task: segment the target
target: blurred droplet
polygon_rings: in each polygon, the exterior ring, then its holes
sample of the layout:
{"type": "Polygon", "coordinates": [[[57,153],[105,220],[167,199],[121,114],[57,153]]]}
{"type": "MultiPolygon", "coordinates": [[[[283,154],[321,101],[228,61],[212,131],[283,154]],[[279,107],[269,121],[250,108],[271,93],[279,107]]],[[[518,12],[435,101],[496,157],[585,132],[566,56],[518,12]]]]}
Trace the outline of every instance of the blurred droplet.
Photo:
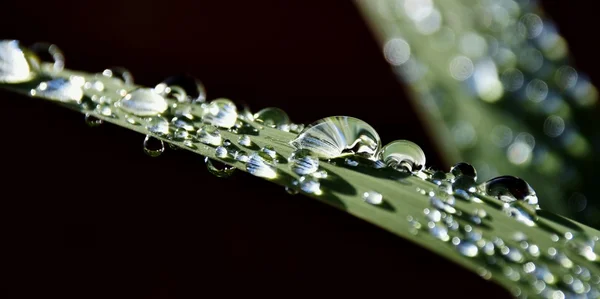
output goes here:
{"type": "Polygon", "coordinates": [[[560,116],[554,115],[547,117],[544,123],[543,128],[545,134],[550,137],[557,137],[561,135],[564,131],[565,129],[565,122],[560,116]]]}
{"type": "Polygon", "coordinates": [[[408,43],[403,39],[399,38],[395,38],[390,40],[385,44],[384,49],[384,55],[388,62],[393,65],[398,66],[404,64],[410,57],[410,47],[408,43]]]}
{"type": "Polygon", "coordinates": [[[457,56],[451,60],[449,65],[449,69],[451,76],[455,79],[459,81],[463,81],[469,78],[473,74],[474,68],[473,62],[468,57],[464,56],[457,56]]]}

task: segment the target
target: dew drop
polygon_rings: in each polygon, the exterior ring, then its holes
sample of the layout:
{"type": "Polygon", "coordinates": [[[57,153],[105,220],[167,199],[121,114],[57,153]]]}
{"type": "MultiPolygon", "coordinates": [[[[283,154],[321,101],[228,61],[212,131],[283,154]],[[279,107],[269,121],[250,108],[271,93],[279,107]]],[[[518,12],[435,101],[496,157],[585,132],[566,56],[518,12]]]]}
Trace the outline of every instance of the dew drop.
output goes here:
{"type": "Polygon", "coordinates": [[[180,140],[178,141],[189,139],[190,137],[188,131],[182,128],[177,128],[173,134],[174,141],[175,140],[180,140]]]}
{"type": "Polygon", "coordinates": [[[103,125],[103,120],[99,119],[92,115],[88,113],[86,114],[85,115],[85,121],[88,126],[92,127],[96,127],[101,125],[102,123],[103,125]]]}
{"type": "Polygon", "coordinates": [[[410,171],[416,171],[421,169],[425,164],[426,160],[425,155],[421,148],[416,144],[407,140],[398,140],[390,143],[383,147],[381,154],[382,159],[388,166],[396,168],[404,168],[410,171]]]}
{"type": "Polygon", "coordinates": [[[165,147],[163,141],[159,139],[149,135],[147,135],[144,140],[144,151],[148,156],[153,157],[157,157],[161,155],[164,151],[165,147]]]}
{"type": "Polygon", "coordinates": [[[308,175],[313,173],[317,171],[319,167],[319,161],[317,157],[313,156],[309,150],[304,150],[303,149],[294,151],[288,159],[291,170],[295,173],[301,175],[308,175]]]}
{"type": "Polygon", "coordinates": [[[534,211],[527,207],[521,205],[517,202],[514,203],[505,203],[502,209],[507,215],[513,218],[517,221],[531,227],[535,226],[535,220],[538,218],[534,211]]]}
{"type": "Polygon", "coordinates": [[[430,178],[431,181],[436,184],[439,185],[443,182],[442,181],[446,180],[447,176],[446,175],[443,171],[435,171],[430,178]]]}
{"type": "Polygon", "coordinates": [[[238,143],[243,146],[248,147],[252,146],[252,142],[251,138],[247,135],[243,135],[239,137],[238,143]]]}
{"type": "Polygon", "coordinates": [[[225,147],[221,146],[219,146],[216,148],[215,155],[216,157],[221,158],[227,158],[228,156],[228,151],[225,147]]]}
{"type": "Polygon", "coordinates": [[[309,150],[318,157],[330,159],[339,157],[348,152],[352,152],[364,155],[370,159],[376,159],[381,145],[380,139],[376,131],[364,121],[355,118],[343,116],[336,116],[322,119],[306,127],[291,144],[297,149],[305,149],[309,150]]]}
{"type": "Polygon", "coordinates": [[[379,205],[383,202],[383,198],[382,194],[375,191],[368,191],[363,193],[363,200],[368,203],[374,205],[379,205]]]}
{"type": "Polygon", "coordinates": [[[2,40],[0,43],[0,83],[19,83],[31,80],[34,76],[30,63],[27,58],[27,56],[19,44],[19,41],[15,40],[2,40]]]}
{"type": "Polygon", "coordinates": [[[291,122],[289,117],[286,112],[281,109],[273,107],[269,107],[263,109],[253,115],[255,121],[269,127],[271,127],[286,131],[290,131],[290,124],[291,122]]]}
{"type": "Polygon", "coordinates": [[[102,73],[102,75],[110,78],[114,78],[117,79],[126,85],[133,85],[134,81],[133,75],[126,68],[120,67],[111,67],[113,68],[105,69],[102,73]]]}
{"type": "Polygon", "coordinates": [[[155,91],[165,97],[170,97],[175,99],[180,103],[200,103],[206,101],[206,93],[204,85],[197,79],[188,75],[178,75],[176,76],[172,76],[164,80],[154,88],[155,91]]]}
{"type": "Polygon", "coordinates": [[[224,178],[232,176],[236,169],[235,167],[226,164],[218,161],[213,160],[207,157],[206,156],[205,161],[206,165],[209,172],[214,175],[221,178],[224,178]]]}
{"type": "Polygon", "coordinates": [[[501,176],[489,180],[477,187],[488,195],[496,197],[504,202],[523,201],[531,205],[538,206],[538,199],[534,190],[527,182],[519,178],[511,176],[501,176]]]}
{"type": "Polygon", "coordinates": [[[222,138],[220,133],[218,129],[215,127],[211,125],[204,125],[198,130],[197,134],[197,138],[201,143],[216,146],[221,145],[222,141],[222,138]]]}
{"type": "Polygon", "coordinates": [[[254,152],[246,164],[246,168],[247,172],[253,175],[269,179],[277,178],[276,168],[275,168],[273,159],[269,156],[262,152],[254,152]]]}
{"type": "Polygon", "coordinates": [[[477,180],[477,173],[475,169],[472,165],[469,164],[464,162],[461,162],[456,164],[452,167],[450,171],[455,177],[455,178],[462,177],[466,177],[472,179],[473,181],[477,180]]]}
{"type": "Polygon", "coordinates": [[[238,115],[236,106],[232,101],[228,99],[221,98],[214,100],[209,104],[204,106],[203,121],[218,127],[227,128],[232,128],[236,123],[238,115]]]}
{"type": "Polygon", "coordinates": [[[313,178],[303,176],[298,179],[297,185],[298,184],[299,184],[301,190],[307,193],[312,194],[320,195],[321,193],[320,187],[320,183],[316,180],[313,178]]]}
{"type": "Polygon", "coordinates": [[[174,127],[183,129],[187,131],[194,131],[195,129],[191,121],[185,117],[174,117],[171,121],[171,123],[174,127]]]}
{"type": "Polygon", "coordinates": [[[263,152],[273,159],[275,159],[277,156],[277,154],[275,150],[272,146],[268,145],[266,145],[260,150],[263,152]]]}
{"type": "Polygon", "coordinates": [[[166,100],[152,89],[148,88],[139,88],[124,96],[119,102],[119,107],[123,110],[134,115],[141,116],[153,116],[161,114],[168,109],[168,104],[166,100]]]}
{"type": "Polygon", "coordinates": [[[448,234],[448,229],[442,224],[435,224],[434,222],[430,222],[428,225],[430,229],[430,233],[435,237],[445,242],[449,240],[450,238],[448,234]]]}
{"type": "Polygon", "coordinates": [[[78,80],[73,80],[61,78],[57,78],[46,82],[41,82],[36,88],[31,90],[31,94],[34,96],[38,96],[47,98],[63,102],[70,102],[81,103],[83,95],[83,88],[82,90],[83,83],[78,80]]]}
{"type": "Polygon", "coordinates": [[[299,191],[291,187],[287,186],[286,185],[285,190],[286,192],[291,195],[295,195],[299,193],[299,191]]]}
{"type": "Polygon", "coordinates": [[[465,256],[470,257],[474,257],[478,255],[478,251],[479,251],[478,247],[474,244],[470,242],[466,241],[464,241],[459,243],[456,247],[459,252],[460,253],[465,256]]]}
{"type": "Polygon", "coordinates": [[[169,134],[169,122],[165,118],[158,116],[154,116],[150,118],[149,117],[147,124],[146,123],[146,128],[151,132],[158,135],[165,136],[169,134]]]}

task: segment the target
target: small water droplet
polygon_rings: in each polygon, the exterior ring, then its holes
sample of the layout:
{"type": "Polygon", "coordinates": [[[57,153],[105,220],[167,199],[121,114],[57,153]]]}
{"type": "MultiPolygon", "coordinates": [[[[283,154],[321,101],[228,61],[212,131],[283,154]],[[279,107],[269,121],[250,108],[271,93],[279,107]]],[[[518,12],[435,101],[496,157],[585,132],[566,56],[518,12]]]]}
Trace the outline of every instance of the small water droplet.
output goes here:
{"type": "Polygon", "coordinates": [[[393,167],[397,169],[405,169],[412,172],[419,170],[425,165],[426,160],[425,155],[421,148],[416,144],[407,140],[396,140],[383,147],[381,154],[382,159],[389,167],[393,167]]]}
{"type": "Polygon", "coordinates": [[[32,69],[32,66],[30,61],[17,40],[2,40],[0,43],[0,83],[19,83],[31,80],[35,75],[32,69]]]}
{"type": "Polygon", "coordinates": [[[122,82],[123,84],[128,85],[133,85],[134,81],[133,75],[126,69],[122,67],[111,67],[113,68],[105,69],[102,73],[102,75],[107,76],[105,77],[115,78],[122,82]]]}
{"type": "Polygon", "coordinates": [[[168,135],[169,131],[169,122],[165,118],[158,116],[149,117],[146,127],[149,131],[153,133],[161,136],[165,136],[168,135]]]}
{"type": "Polygon", "coordinates": [[[375,191],[368,191],[363,193],[363,200],[368,203],[374,205],[379,205],[383,202],[383,198],[382,194],[375,191]]]}
{"type": "Polygon", "coordinates": [[[227,128],[227,129],[231,128],[236,124],[238,115],[236,106],[232,101],[228,99],[221,98],[211,101],[209,105],[204,104],[203,115],[203,121],[218,127],[227,128]]]}
{"type": "Polygon", "coordinates": [[[111,108],[108,104],[100,104],[96,106],[96,111],[100,114],[104,116],[111,117],[115,117],[111,108]]]}
{"type": "Polygon", "coordinates": [[[447,227],[442,224],[437,224],[433,222],[429,222],[428,225],[430,233],[435,237],[445,242],[449,240],[450,240],[447,227]]]}
{"type": "Polygon", "coordinates": [[[304,124],[290,124],[290,132],[298,134],[299,133],[304,129],[304,124]]]}
{"type": "Polygon", "coordinates": [[[144,140],[144,151],[148,156],[153,157],[157,157],[161,155],[164,151],[164,145],[163,141],[159,139],[149,135],[147,135],[144,140]]]}
{"type": "Polygon", "coordinates": [[[455,164],[450,170],[452,174],[453,174],[455,178],[461,177],[465,177],[470,178],[474,181],[478,180],[477,179],[477,173],[475,169],[472,165],[469,164],[464,162],[462,162],[455,164]]]}
{"type": "Polygon", "coordinates": [[[481,185],[477,188],[489,195],[496,197],[504,202],[523,201],[537,208],[538,203],[538,199],[534,190],[527,182],[519,178],[511,176],[502,176],[491,179],[481,185]]]}
{"type": "MultiPolygon", "coordinates": [[[[223,178],[229,177],[235,172],[236,168],[234,167],[218,161],[213,160],[207,157],[206,156],[205,161],[206,165],[209,172],[218,177],[223,178]]],[[[218,153],[218,149],[217,147],[217,151],[218,153]]]]}
{"type": "Polygon", "coordinates": [[[102,123],[103,125],[103,120],[99,119],[92,115],[88,113],[86,114],[85,115],[85,121],[88,126],[92,127],[96,127],[101,125],[102,123]]]}
{"type": "Polygon", "coordinates": [[[468,241],[464,241],[459,243],[456,247],[459,252],[460,253],[465,256],[469,257],[473,257],[477,256],[479,251],[478,247],[474,244],[468,241]]]}
{"type": "Polygon", "coordinates": [[[320,183],[315,179],[311,177],[301,176],[295,184],[299,184],[301,190],[304,192],[311,194],[319,195],[321,194],[320,183]]]}
{"type": "Polygon", "coordinates": [[[217,146],[221,145],[222,142],[222,138],[220,133],[218,129],[215,127],[211,125],[203,125],[198,131],[197,136],[198,140],[202,143],[217,146]]]}
{"type": "Polygon", "coordinates": [[[272,107],[268,107],[270,108],[265,108],[254,114],[254,120],[257,122],[269,127],[271,127],[286,131],[289,131],[291,122],[289,117],[286,112],[278,108],[272,107]]]}
{"type": "Polygon", "coordinates": [[[359,162],[349,158],[346,158],[344,161],[346,165],[353,167],[355,167],[359,165],[359,162]]]}
{"type": "Polygon", "coordinates": [[[41,82],[36,88],[31,90],[31,94],[34,96],[38,96],[47,98],[63,102],[70,102],[81,103],[83,96],[83,88],[82,90],[83,83],[76,80],[73,80],[61,78],[57,78],[46,82],[41,82]]]}
{"type": "Polygon", "coordinates": [[[172,76],[164,80],[154,88],[155,91],[163,96],[176,99],[180,103],[201,103],[205,101],[206,97],[206,93],[204,85],[197,79],[188,75],[178,75],[176,76],[172,76]]]}
{"type": "Polygon", "coordinates": [[[248,147],[252,146],[252,142],[251,138],[247,135],[243,135],[239,137],[238,143],[243,146],[248,147]]]}
{"type": "Polygon", "coordinates": [[[171,123],[174,127],[183,129],[187,131],[194,131],[195,129],[191,121],[191,120],[188,119],[184,117],[174,117],[171,121],[171,123]]]}
{"type": "Polygon", "coordinates": [[[216,157],[221,158],[227,158],[228,156],[228,151],[225,147],[221,146],[219,146],[216,148],[215,155],[216,157]]]}
{"type": "Polygon", "coordinates": [[[266,145],[260,150],[265,153],[273,159],[275,159],[277,156],[277,154],[275,150],[272,146],[268,145],[266,145]]]}
{"type": "Polygon", "coordinates": [[[318,157],[330,159],[340,157],[345,153],[352,152],[363,155],[371,159],[376,159],[381,143],[379,136],[375,130],[365,122],[355,118],[343,116],[335,116],[322,119],[306,127],[291,143],[296,149],[305,149],[309,150],[318,157]]]}
{"type": "Polygon", "coordinates": [[[253,175],[269,179],[277,178],[276,168],[275,168],[273,159],[269,156],[264,153],[260,152],[254,152],[246,164],[246,168],[247,172],[253,175]]]}
{"type": "Polygon", "coordinates": [[[124,96],[119,102],[119,107],[126,112],[139,116],[153,116],[161,114],[168,109],[168,104],[166,100],[152,89],[146,88],[139,88],[124,96]]]}
{"type": "Polygon", "coordinates": [[[182,128],[177,128],[173,134],[173,139],[176,140],[180,141],[185,140],[190,138],[188,131],[182,128]]]}
{"type": "Polygon", "coordinates": [[[535,225],[535,221],[537,220],[537,216],[533,210],[529,207],[523,206],[518,202],[513,203],[505,203],[502,209],[507,215],[526,225],[531,227],[535,225]]]}
{"type": "Polygon", "coordinates": [[[447,179],[446,173],[445,173],[442,171],[435,171],[430,178],[431,181],[436,184],[439,185],[445,180],[447,179]]]}
{"type": "Polygon", "coordinates": [[[311,174],[317,171],[319,166],[319,161],[317,157],[313,156],[309,150],[301,150],[303,149],[294,151],[288,159],[291,170],[295,173],[301,175],[306,175],[311,174]]]}
{"type": "Polygon", "coordinates": [[[286,192],[291,195],[295,195],[299,193],[299,191],[298,190],[288,186],[286,186],[285,189],[286,192]]]}

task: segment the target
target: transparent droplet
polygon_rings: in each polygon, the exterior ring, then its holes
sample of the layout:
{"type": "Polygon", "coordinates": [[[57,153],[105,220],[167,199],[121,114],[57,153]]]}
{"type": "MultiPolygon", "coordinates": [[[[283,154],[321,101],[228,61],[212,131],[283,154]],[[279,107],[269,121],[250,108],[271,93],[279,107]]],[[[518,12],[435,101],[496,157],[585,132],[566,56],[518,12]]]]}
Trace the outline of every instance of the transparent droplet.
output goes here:
{"type": "Polygon", "coordinates": [[[173,138],[176,140],[185,140],[190,138],[189,133],[188,131],[182,128],[177,128],[173,134],[173,138]]]}
{"type": "Polygon", "coordinates": [[[206,99],[206,93],[204,85],[197,79],[188,75],[178,75],[176,76],[171,76],[160,83],[153,89],[158,93],[165,97],[175,98],[180,103],[203,103],[206,99]]]}
{"type": "Polygon", "coordinates": [[[154,116],[149,118],[146,127],[149,131],[153,133],[158,135],[165,136],[169,134],[169,127],[170,125],[167,119],[164,118],[159,116],[154,116]]]}
{"type": "Polygon", "coordinates": [[[164,151],[165,147],[163,141],[157,138],[147,135],[144,140],[144,151],[148,156],[153,157],[157,157],[161,155],[164,151]]]}
{"type": "Polygon", "coordinates": [[[368,203],[374,205],[378,205],[382,203],[383,202],[383,198],[382,194],[375,191],[368,191],[363,193],[363,200],[368,203]]]}
{"type": "Polygon", "coordinates": [[[277,177],[276,169],[274,165],[274,162],[272,158],[266,154],[262,152],[254,152],[246,164],[246,168],[247,172],[251,174],[256,176],[265,178],[270,179],[277,177]]]}
{"type": "Polygon", "coordinates": [[[477,180],[477,173],[475,169],[472,165],[469,164],[464,162],[461,162],[456,164],[451,168],[451,172],[455,177],[456,178],[461,177],[465,177],[470,178],[474,181],[477,180]]]}
{"type": "Polygon", "coordinates": [[[286,192],[291,195],[295,195],[299,193],[299,191],[297,189],[287,186],[286,185],[285,190],[286,192]]]}
{"type": "Polygon", "coordinates": [[[312,155],[310,151],[300,149],[302,150],[297,150],[291,154],[291,155],[288,159],[291,170],[295,173],[301,175],[308,175],[313,173],[317,171],[319,167],[319,159],[312,155]]]}
{"type": "Polygon", "coordinates": [[[448,230],[447,227],[442,224],[435,224],[434,222],[430,222],[428,225],[430,229],[430,233],[435,237],[445,242],[449,240],[450,238],[448,234],[448,230]]]}
{"type": "Polygon", "coordinates": [[[380,138],[375,130],[369,125],[363,121],[355,118],[343,116],[338,116],[322,119],[310,125],[303,130],[296,139],[290,143],[297,149],[305,149],[309,150],[318,157],[329,159],[339,157],[349,151],[363,155],[371,159],[375,159],[379,151],[381,144],[380,138]]]}
{"type": "Polygon", "coordinates": [[[63,102],[71,102],[80,103],[82,99],[83,95],[83,91],[82,87],[84,83],[78,80],[74,80],[61,78],[57,78],[49,81],[40,83],[36,88],[31,90],[31,94],[34,96],[38,96],[47,98],[63,102]]]}
{"type": "Polygon", "coordinates": [[[495,197],[505,202],[523,201],[531,205],[538,205],[538,199],[534,190],[527,182],[519,178],[511,176],[501,176],[488,180],[477,188],[486,193],[487,195],[495,197]]]}
{"type": "Polygon", "coordinates": [[[436,184],[439,185],[445,180],[447,179],[446,173],[445,173],[442,171],[435,171],[430,178],[431,181],[436,184]]]}
{"type": "Polygon", "coordinates": [[[89,113],[85,115],[85,121],[88,126],[92,127],[96,127],[101,125],[102,123],[103,125],[103,120],[99,119],[89,113]]]}
{"type": "Polygon", "coordinates": [[[277,156],[277,154],[275,150],[272,146],[268,145],[265,145],[262,149],[261,147],[261,151],[265,153],[273,159],[275,159],[277,156]]]}
{"type": "Polygon", "coordinates": [[[575,86],[579,77],[577,72],[573,67],[567,66],[562,66],[556,71],[555,80],[556,83],[559,87],[560,88],[564,90],[569,89],[575,86]]]}
{"type": "Polygon", "coordinates": [[[221,98],[211,101],[209,105],[205,105],[203,115],[203,121],[218,127],[227,128],[232,128],[236,123],[238,115],[236,105],[230,100],[221,98]]]}
{"type": "Polygon", "coordinates": [[[216,157],[221,158],[227,158],[228,156],[228,151],[225,147],[221,146],[219,146],[216,148],[215,155],[216,157]]]}
{"type": "Polygon", "coordinates": [[[535,211],[529,208],[523,206],[516,203],[511,204],[509,203],[505,203],[502,209],[507,215],[524,224],[531,227],[535,226],[535,222],[537,218],[535,211]]]}
{"type": "Polygon", "coordinates": [[[221,145],[222,141],[222,138],[220,133],[218,129],[215,127],[211,125],[204,125],[198,130],[197,135],[197,139],[202,143],[210,145],[217,146],[221,145]]]}
{"type": "Polygon", "coordinates": [[[561,135],[565,130],[565,122],[563,118],[557,115],[552,115],[545,119],[543,129],[545,134],[550,137],[557,137],[561,135]]]}
{"type": "Polygon", "coordinates": [[[250,147],[252,145],[252,141],[250,137],[247,135],[243,135],[239,137],[238,143],[243,146],[248,147],[250,147]]]}
{"type": "Polygon", "coordinates": [[[33,71],[26,54],[20,46],[19,41],[13,40],[2,40],[0,43],[0,83],[19,83],[29,81],[33,78],[35,74],[33,71]]]}
{"type": "Polygon", "coordinates": [[[253,115],[255,121],[269,127],[277,128],[281,130],[288,131],[291,123],[290,119],[286,112],[278,108],[270,107],[261,110],[253,115]]]}
{"type": "Polygon", "coordinates": [[[221,162],[210,159],[210,158],[206,157],[205,160],[206,165],[209,172],[218,177],[222,178],[229,177],[235,172],[236,168],[234,167],[221,162]]]}
{"type": "Polygon", "coordinates": [[[299,185],[301,190],[307,193],[312,194],[320,195],[321,193],[320,187],[320,183],[315,179],[311,177],[307,177],[303,176],[298,179],[297,185],[298,183],[299,185]]]}
{"type": "Polygon", "coordinates": [[[168,109],[168,104],[166,100],[152,89],[148,88],[139,88],[124,96],[119,103],[119,107],[123,110],[134,115],[141,116],[153,116],[161,114],[168,109]]]}
{"type": "Polygon", "coordinates": [[[132,85],[134,84],[134,80],[133,76],[130,71],[123,67],[113,67],[111,68],[105,69],[102,73],[102,75],[111,78],[117,79],[122,82],[122,84],[128,85],[132,85]]]}
{"type": "Polygon", "coordinates": [[[187,131],[194,131],[195,129],[193,124],[192,121],[184,117],[174,117],[173,119],[172,117],[171,123],[174,127],[183,129],[187,131]]]}
{"type": "Polygon", "coordinates": [[[479,251],[478,247],[474,244],[468,241],[461,241],[456,247],[459,252],[460,253],[465,256],[470,257],[474,257],[478,255],[478,251],[479,251]]]}
{"type": "Polygon", "coordinates": [[[409,171],[416,171],[422,168],[425,164],[426,160],[425,155],[421,148],[416,144],[407,140],[398,140],[390,143],[383,147],[381,153],[381,157],[387,166],[397,168],[405,168],[409,171]]]}

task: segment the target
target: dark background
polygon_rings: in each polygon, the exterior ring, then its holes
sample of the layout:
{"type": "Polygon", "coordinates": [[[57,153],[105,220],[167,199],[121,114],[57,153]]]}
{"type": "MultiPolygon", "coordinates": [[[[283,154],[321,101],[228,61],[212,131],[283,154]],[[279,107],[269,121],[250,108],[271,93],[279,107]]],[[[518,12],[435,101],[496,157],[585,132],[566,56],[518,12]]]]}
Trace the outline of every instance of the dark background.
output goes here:
{"type": "MultiPolygon", "coordinates": [[[[1,241],[6,252],[0,260],[0,287],[12,297],[27,297],[32,293],[82,298],[146,298],[223,297],[230,294],[286,297],[325,295],[347,296],[388,294],[401,297],[408,291],[428,296],[506,297],[505,291],[452,264],[371,225],[302,196],[291,196],[268,182],[240,173],[229,179],[218,179],[207,172],[200,157],[185,152],[168,150],[156,160],[142,154],[142,136],[110,125],[88,128],[81,115],[42,101],[1,92],[3,137],[1,241]]],[[[409,139],[423,146],[430,166],[447,169],[421,127],[402,89],[386,64],[375,41],[351,1],[125,1],[107,0],[99,2],[81,1],[3,1],[0,22],[0,39],[19,39],[26,45],[39,41],[55,42],[65,52],[67,67],[96,73],[110,66],[125,66],[133,73],[137,83],[151,87],[169,75],[187,72],[203,80],[210,99],[223,96],[248,105],[255,111],[272,105],[286,110],[294,122],[308,123],[330,115],[358,116],[376,128],[385,143],[395,139],[409,139]]],[[[542,1],[570,43],[577,67],[597,79],[597,49],[589,42],[595,38],[593,1],[542,1]]]]}

